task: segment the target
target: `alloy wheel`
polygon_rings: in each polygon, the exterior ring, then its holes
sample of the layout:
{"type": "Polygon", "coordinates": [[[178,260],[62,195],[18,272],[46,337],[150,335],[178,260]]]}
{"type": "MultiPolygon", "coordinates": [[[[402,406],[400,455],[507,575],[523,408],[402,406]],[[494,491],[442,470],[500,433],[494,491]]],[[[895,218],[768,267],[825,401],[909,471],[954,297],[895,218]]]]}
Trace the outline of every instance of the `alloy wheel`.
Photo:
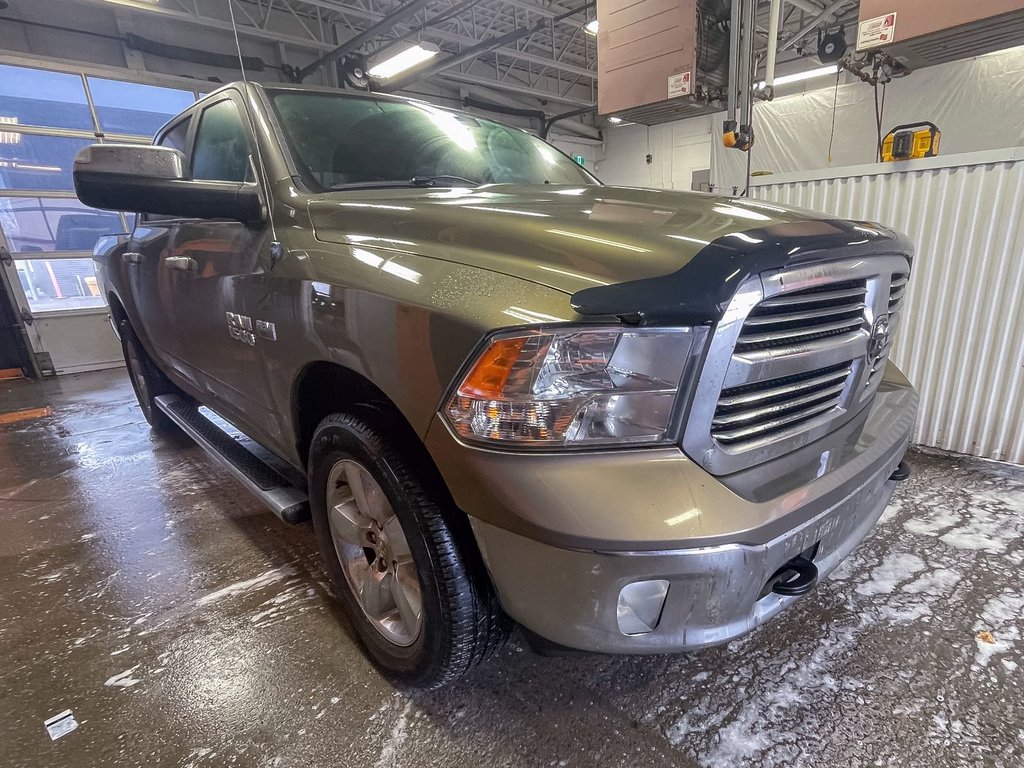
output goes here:
{"type": "Polygon", "coordinates": [[[365,467],[352,459],[342,459],[332,467],[327,484],[327,510],[332,540],[348,585],[370,623],[389,641],[401,647],[414,643],[422,629],[422,592],[409,546],[400,522],[383,490],[365,467]]]}

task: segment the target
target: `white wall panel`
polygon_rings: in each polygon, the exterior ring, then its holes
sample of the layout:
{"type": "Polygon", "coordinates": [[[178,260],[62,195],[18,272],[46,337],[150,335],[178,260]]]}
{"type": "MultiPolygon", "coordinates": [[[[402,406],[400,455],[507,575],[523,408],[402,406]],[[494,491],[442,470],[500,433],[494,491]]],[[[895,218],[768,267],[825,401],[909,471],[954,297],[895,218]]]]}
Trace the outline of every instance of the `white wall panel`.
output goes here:
{"type": "Polygon", "coordinates": [[[918,246],[893,359],[921,392],[921,407],[915,441],[923,445],[1017,463],[1024,463],[1024,147],[917,161],[911,170],[894,170],[893,165],[872,165],[756,180],[752,196],[856,219],[881,222],[908,234],[918,246]]]}
{"type": "Polygon", "coordinates": [[[680,190],[691,190],[693,171],[710,168],[712,132],[712,123],[707,115],[655,126],[634,125],[606,126],[604,130],[605,142],[603,157],[597,161],[596,173],[603,182],[614,185],[651,187],[680,190]],[[652,155],[650,164],[645,158],[648,154],[652,155]]]}

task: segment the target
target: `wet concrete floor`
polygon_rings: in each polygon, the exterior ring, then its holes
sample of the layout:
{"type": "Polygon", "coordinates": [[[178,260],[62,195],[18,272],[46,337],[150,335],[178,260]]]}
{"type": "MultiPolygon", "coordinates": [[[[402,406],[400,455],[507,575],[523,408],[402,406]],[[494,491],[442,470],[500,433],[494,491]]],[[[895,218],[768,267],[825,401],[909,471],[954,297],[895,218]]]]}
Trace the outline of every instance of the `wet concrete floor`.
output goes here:
{"type": "Polygon", "coordinates": [[[537,658],[517,636],[504,652],[452,690],[409,698],[386,684],[362,658],[328,592],[309,526],[288,527],[263,509],[187,439],[157,438],[146,426],[121,370],[36,382],[0,383],[0,412],[51,405],[55,414],[0,427],[0,766],[451,766],[1016,766],[1024,764],[1024,588],[1024,470],[987,462],[914,453],[915,477],[901,488],[877,531],[830,580],[781,618],[743,640],[695,654],[658,657],[537,658]],[[52,742],[43,721],[70,708],[79,728],[52,742]]]}

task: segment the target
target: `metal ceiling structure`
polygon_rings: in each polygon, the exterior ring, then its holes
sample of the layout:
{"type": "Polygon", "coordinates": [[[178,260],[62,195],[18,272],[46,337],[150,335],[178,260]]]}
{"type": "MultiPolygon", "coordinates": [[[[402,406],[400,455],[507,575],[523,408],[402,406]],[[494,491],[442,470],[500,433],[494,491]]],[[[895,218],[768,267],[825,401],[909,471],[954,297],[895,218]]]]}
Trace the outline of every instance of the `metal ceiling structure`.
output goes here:
{"type": "Polygon", "coordinates": [[[475,56],[434,74],[454,88],[456,83],[485,84],[490,88],[513,95],[554,102],[554,110],[593,104],[596,99],[596,39],[583,31],[583,25],[595,16],[592,0],[566,0],[566,4],[529,0],[436,0],[410,3],[393,0],[160,0],[158,5],[146,0],[84,0],[95,4],[135,9],[170,20],[227,31],[232,30],[227,2],[232,3],[241,36],[280,44],[309,52],[315,60],[394,14],[397,19],[360,48],[366,54],[401,40],[435,42],[441,49],[440,58],[454,57],[488,39],[507,37],[518,28],[530,30],[518,39],[480,52],[475,56]],[[414,14],[401,13],[404,6],[416,6],[414,14]],[[579,13],[565,15],[578,7],[579,13]]]}
{"type": "MultiPolygon", "coordinates": [[[[321,58],[348,41],[360,43],[349,47],[367,54],[400,40],[433,42],[442,49],[437,63],[451,59],[450,66],[431,66],[433,83],[486,89],[513,99],[550,103],[549,113],[596,103],[596,38],[584,32],[583,25],[596,16],[593,0],[415,0],[409,3],[398,0],[159,0],[79,0],[110,7],[110,3],[173,20],[226,31],[231,31],[228,3],[232,4],[242,37],[271,42],[306,53],[311,61],[321,58]]],[[[814,32],[822,23],[855,25],[858,0],[784,0],[780,47],[790,59],[799,58],[801,40],[814,52],[814,32]]],[[[759,4],[760,29],[767,28],[768,1],[759,4]]]]}

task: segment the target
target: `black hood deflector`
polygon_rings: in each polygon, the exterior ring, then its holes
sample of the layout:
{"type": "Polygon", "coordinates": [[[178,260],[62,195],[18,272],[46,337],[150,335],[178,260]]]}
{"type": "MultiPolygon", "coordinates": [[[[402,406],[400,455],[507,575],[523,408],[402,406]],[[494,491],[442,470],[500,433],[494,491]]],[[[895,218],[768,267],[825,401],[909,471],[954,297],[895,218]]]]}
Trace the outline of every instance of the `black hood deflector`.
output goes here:
{"type": "Polygon", "coordinates": [[[897,255],[913,260],[913,245],[906,236],[878,225],[834,219],[817,219],[774,223],[762,228],[727,234],[712,241],[676,272],[663,276],[583,289],[571,295],[571,304],[576,312],[585,316],[617,316],[630,323],[643,324],[677,323],[691,325],[715,323],[721,319],[729,302],[744,281],[765,271],[835,260],[897,255]]]}

